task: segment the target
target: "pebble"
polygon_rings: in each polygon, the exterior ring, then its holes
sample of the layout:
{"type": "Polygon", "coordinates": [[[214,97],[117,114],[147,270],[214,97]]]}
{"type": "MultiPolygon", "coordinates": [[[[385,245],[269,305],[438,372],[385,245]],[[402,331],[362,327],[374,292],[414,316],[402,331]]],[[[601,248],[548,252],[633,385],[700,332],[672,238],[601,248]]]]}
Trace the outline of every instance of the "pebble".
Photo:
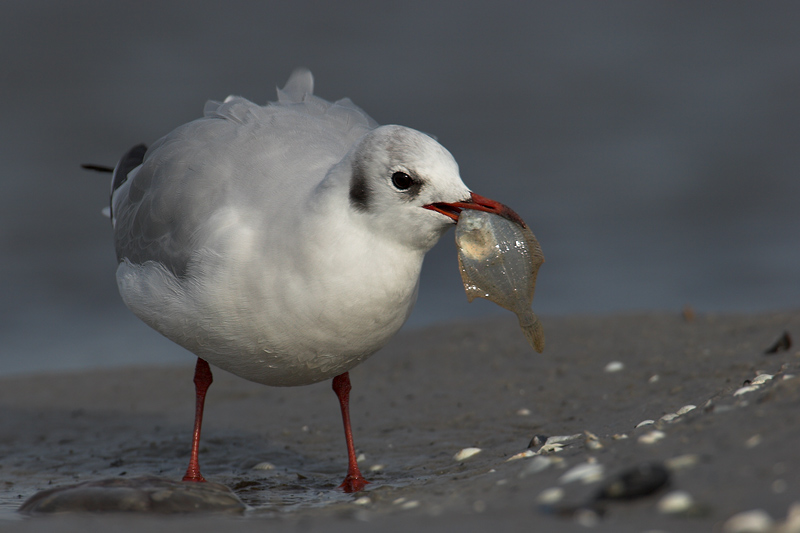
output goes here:
{"type": "Polygon", "coordinates": [[[666,423],[670,423],[679,417],[697,408],[695,407],[697,406],[689,404],[682,407],[676,412],[667,414],[661,417],[659,421],[666,423]]]}
{"type": "Polygon", "coordinates": [[[547,438],[546,444],[552,444],[567,443],[578,439],[582,437],[582,434],[572,434],[574,435],[558,436],[552,436],[547,438]]]}
{"type": "Polygon", "coordinates": [[[722,529],[725,533],[758,533],[770,531],[774,523],[770,515],[761,509],[757,509],[736,514],[730,518],[723,524],[722,529]]]}
{"type": "Polygon", "coordinates": [[[694,505],[694,500],[688,492],[680,490],[670,492],[660,499],[657,505],[659,512],[666,514],[678,514],[688,512],[694,505]]]}
{"type": "Polygon", "coordinates": [[[658,430],[654,430],[642,435],[638,438],[638,442],[645,444],[653,444],[663,439],[667,435],[663,432],[658,430]]]}
{"type": "Polygon", "coordinates": [[[604,370],[609,373],[618,372],[624,369],[624,364],[621,362],[617,361],[614,361],[610,362],[606,365],[604,370]]]}
{"type": "Polygon", "coordinates": [[[524,408],[520,408],[522,409],[517,410],[516,414],[519,416],[529,416],[532,414],[531,413],[530,409],[524,408]]]}
{"type": "Polygon", "coordinates": [[[749,386],[744,386],[736,390],[733,395],[738,396],[751,392],[758,390],[760,387],[760,385],[747,385],[749,386]]]}
{"type": "Polygon", "coordinates": [[[369,472],[378,472],[384,470],[385,466],[386,465],[380,464],[375,464],[369,467],[369,472]]]}
{"type": "Polygon", "coordinates": [[[598,491],[596,499],[612,499],[629,500],[650,495],[667,485],[670,479],[670,473],[665,465],[657,462],[650,462],[637,465],[624,470],[612,478],[598,491]]]}
{"type": "Polygon", "coordinates": [[[665,466],[672,471],[693,467],[701,460],[698,454],[684,454],[670,459],[665,462],[665,466]]]}
{"type": "Polygon", "coordinates": [[[529,462],[528,460],[520,471],[518,475],[521,478],[536,474],[548,468],[553,462],[553,460],[545,456],[537,456],[529,462]]]}
{"type": "Polygon", "coordinates": [[[784,331],[784,333],[768,348],[763,352],[766,354],[775,354],[782,351],[787,351],[791,348],[792,344],[792,340],[790,335],[788,331],[784,331]]]}
{"type": "Polygon", "coordinates": [[[565,493],[563,489],[559,487],[552,487],[542,491],[537,498],[538,503],[543,504],[554,504],[562,500],[565,493]]]}
{"type": "Polygon", "coordinates": [[[261,462],[252,467],[253,470],[273,470],[275,469],[275,465],[269,462],[261,462]]]}
{"type": "Polygon", "coordinates": [[[534,436],[531,440],[528,445],[528,448],[532,448],[536,446],[541,446],[547,442],[548,438],[548,437],[544,435],[534,435],[534,436]]]}
{"type": "Polygon", "coordinates": [[[787,518],[783,525],[785,533],[795,533],[800,531],[800,503],[795,502],[791,505],[787,513],[787,518]]]}
{"type": "Polygon", "coordinates": [[[541,435],[534,436],[529,445],[529,448],[537,445],[541,445],[540,449],[535,454],[560,452],[567,444],[584,436],[583,434],[572,434],[574,435],[558,436],[552,436],[548,437],[541,435]]]}
{"type": "Polygon", "coordinates": [[[652,384],[657,382],[660,380],[660,376],[657,374],[655,374],[648,379],[648,383],[652,384]]]}
{"type": "Polygon", "coordinates": [[[771,487],[772,492],[776,494],[780,494],[785,493],[788,487],[788,483],[785,480],[781,479],[777,479],[772,482],[771,487]]]}
{"type": "Polygon", "coordinates": [[[651,419],[647,419],[642,421],[635,426],[634,429],[636,429],[641,427],[647,425],[655,424],[655,421],[651,419]]]}
{"type": "Polygon", "coordinates": [[[603,445],[595,434],[587,430],[583,432],[586,438],[585,441],[586,446],[591,450],[598,450],[603,448],[603,445]]]}
{"type": "Polygon", "coordinates": [[[759,445],[762,441],[762,436],[759,434],[754,434],[754,435],[750,437],[746,440],[744,444],[746,448],[753,448],[759,445]]]}
{"type": "Polygon", "coordinates": [[[594,527],[599,523],[600,519],[599,515],[594,510],[590,509],[580,509],[576,511],[574,516],[575,522],[584,527],[594,527]]]}
{"type": "Polygon", "coordinates": [[[772,380],[774,376],[770,374],[763,373],[758,375],[753,379],[751,383],[755,385],[760,384],[766,383],[768,381],[772,380]]]}
{"type": "Polygon", "coordinates": [[[461,450],[453,456],[453,459],[458,462],[464,461],[476,455],[482,451],[482,449],[475,447],[469,447],[461,450]]]}
{"type": "Polygon", "coordinates": [[[372,503],[372,501],[369,497],[365,496],[362,496],[353,501],[354,504],[359,505],[368,505],[372,503]]]}
{"type": "Polygon", "coordinates": [[[567,444],[559,443],[548,443],[540,448],[539,453],[554,453],[559,452],[565,448],[567,444]]]}
{"type": "Polygon", "coordinates": [[[597,512],[591,509],[578,509],[575,513],[574,518],[576,523],[584,527],[593,527],[600,523],[600,517],[597,512]]]}
{"type": "Polygon", "coordinates": [[[563,484],[580,481],[584,484],[589,484],[603,480],[604,469],[603,465],[598,463],[586,462],[575,466],[566,472],[560,477],[559,482],[563,484]]]}

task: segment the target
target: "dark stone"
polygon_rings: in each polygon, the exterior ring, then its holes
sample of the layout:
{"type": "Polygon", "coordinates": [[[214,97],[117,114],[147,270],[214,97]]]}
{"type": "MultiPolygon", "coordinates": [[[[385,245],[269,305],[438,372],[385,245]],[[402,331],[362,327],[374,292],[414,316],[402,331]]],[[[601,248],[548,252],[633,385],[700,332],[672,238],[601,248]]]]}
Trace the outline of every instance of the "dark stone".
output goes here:
{"type": "Polygon", "coordinates": [[[767,349],[764,353],[768,355],[775,354],[783,351],[787,351],[791,348],[792,344],[791,337],[788,331],[785,331],[776,341],[771,347],[767,349]]]}
{"type": "Polygon", "coordinates": [[[662,463],[654,462],[652,463],[643,463],[627,469],[608,481],[605,485],[601,487],[596,496],[596,500],[628,500],[647,496],[657,491],[668,484],[670,479],[670,472],[662,463]]]}
{"type": "Polygon", "coordinates": [[[528,446],[529,449],[536,447],[540,447],[540,446],[544,445],[549,437],[545,435],[534,435],[534,436],[529,443],[528,446]]]}
{"type": "Polygon", "coordinates": [[[154,477],[139,477],[135,478],[115,478],[86,482],[39,492],[30,498],[19,508],[19,512],[26,514],[80,512],[102,513],[109,512],[130,512],[162,514],[207,512],[224,513],[242,513],[246,507],[231,490],[222,484],[210,483],[181,482],[154,477]]]}

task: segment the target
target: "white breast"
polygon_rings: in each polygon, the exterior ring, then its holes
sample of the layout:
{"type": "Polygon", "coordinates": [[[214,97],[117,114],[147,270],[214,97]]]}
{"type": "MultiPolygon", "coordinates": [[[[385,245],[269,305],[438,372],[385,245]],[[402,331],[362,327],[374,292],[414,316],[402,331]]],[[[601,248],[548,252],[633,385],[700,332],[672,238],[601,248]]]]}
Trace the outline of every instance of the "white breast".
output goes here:
{"type": "Polygon", "coordinates": [[[152,261],[137,265],[123,260],[117,271],[119,290],[127,306],[143,321],[170,339],[213,364],[249,380],[269,385],[283,386],[308,384],[332,378],[356,366],[385,344],[405,322],[415,302],[422,255],[387,243],[369,242],[369,234],[342,234],[333,223],[326,225],[312,234],[327,246],[317,247],[313,241],[293,250],[281,248],[263,249],[244,223],[232,223],[229,232],[220,232],[218,247],[201,250],[193,260],[185,277],[178,278],[160,264],[152,261]]]}

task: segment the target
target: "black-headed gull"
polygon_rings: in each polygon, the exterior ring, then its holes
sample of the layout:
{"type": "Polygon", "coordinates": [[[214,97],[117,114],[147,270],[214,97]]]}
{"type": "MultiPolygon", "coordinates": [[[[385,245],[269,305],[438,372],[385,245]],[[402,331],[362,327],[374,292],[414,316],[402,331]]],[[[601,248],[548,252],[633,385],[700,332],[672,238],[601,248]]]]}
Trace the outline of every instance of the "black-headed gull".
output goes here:
{"type": "Polygon", "coordinates": [[[461,180],[456,162],[448,151],[428,135],[397,125],[380,126],[347,98],[331,103],[313,95],[313,79],[309,70],[295,70],[275,102],[261,107],[237,96],[206,104],[204,116],[178,128],[147,148],[140,144],[121,158],[114,170],[110,211],[118,260],[117,281],[124,303],[146,324],[195,354],[196,418],[190,462],[184,481],[203,481],[197,459],[205,393],[213,378],[208,363],[249,380],[273,386],[297,386],[331,379],[341,406],[349,460],[348,474],[341,486],[347,492],[359,491],[368,483],[358,470],[349,421],[349,371],[383,346],[404,324],[416,299],[423,256],[455,222],[461,209],[477,209],[503,214],[507,207],[472,193],[461,180]]]}

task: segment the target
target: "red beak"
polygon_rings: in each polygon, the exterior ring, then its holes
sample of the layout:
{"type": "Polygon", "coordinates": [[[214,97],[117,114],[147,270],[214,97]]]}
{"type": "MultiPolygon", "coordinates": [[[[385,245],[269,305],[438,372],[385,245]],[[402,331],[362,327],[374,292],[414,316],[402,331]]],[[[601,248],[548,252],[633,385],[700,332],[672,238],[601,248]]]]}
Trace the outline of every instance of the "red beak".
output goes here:
{"type": "Polygon", "coordinates": [[[460,212],[464,209],[472,209],[496,214],[514,222],[525,228],[528,228],[521,217],[515,213],[512,209],[505,205],[490,199],[481,196],[471,192],[471,198],[464,201],[449,203],[441,202],[425,205],[423,207],[437,212],[449,217],[457,222],[459,217],[460,212]]]}

